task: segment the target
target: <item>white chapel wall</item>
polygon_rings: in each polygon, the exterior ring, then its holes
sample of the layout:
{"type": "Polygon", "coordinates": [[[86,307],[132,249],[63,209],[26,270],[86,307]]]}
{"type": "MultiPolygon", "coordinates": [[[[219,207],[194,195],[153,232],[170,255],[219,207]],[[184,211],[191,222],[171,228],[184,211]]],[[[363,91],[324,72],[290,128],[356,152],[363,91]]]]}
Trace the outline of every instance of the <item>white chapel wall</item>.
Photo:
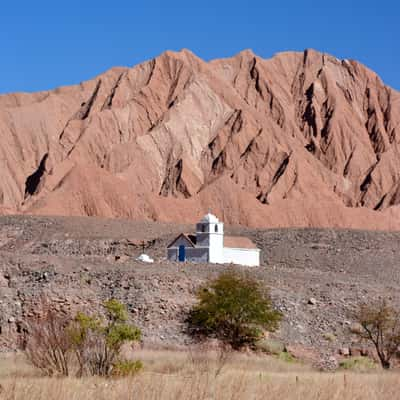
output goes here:
{"type": "Polygon", "coordinates": [[[245,249],[233,248],[223,247],[223,253],[224,263],[230,263],[243,265],[248,266],[260,266],[260,251],[256,249],[245,249]]]}
{"type": "Polygon", "coordinates": [[[224,263],[223,254],[224,232],[223,223],[217,222],[219,223],[211,223],[209,226],[209,261],[212,263],[224,263]]]}

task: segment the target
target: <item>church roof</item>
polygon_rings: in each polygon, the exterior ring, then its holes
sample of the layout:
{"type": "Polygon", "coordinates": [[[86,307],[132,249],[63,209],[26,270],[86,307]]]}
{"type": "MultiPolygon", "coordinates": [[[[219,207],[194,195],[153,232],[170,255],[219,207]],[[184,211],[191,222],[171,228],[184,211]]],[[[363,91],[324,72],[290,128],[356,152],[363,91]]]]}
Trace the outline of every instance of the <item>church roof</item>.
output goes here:
{"type": "Polygon", "coordinates": [[[249,238],[241,236],[225,236],[224,239],[224,247],[231,248],[238,248],[253,249],[257,249],[257,247],[249,238]]]}
{"type": "Polygon", "coordinates": [[[218,218],[214,215],[210,213],[209,213],[205,215],[200,222],[207,223],[219,223],[219,222],[218,218]]]}
{"type": "Polygon", "coordinates": [[[173,247],[173,246],[177,240],[181,237],[184,237],[189,243],[192,247],[194,247],[196,246],[196,242],[197,240],[196,235],[191,234],[187,233],[181,233],[166,247],[168,248],[173,247]]]}

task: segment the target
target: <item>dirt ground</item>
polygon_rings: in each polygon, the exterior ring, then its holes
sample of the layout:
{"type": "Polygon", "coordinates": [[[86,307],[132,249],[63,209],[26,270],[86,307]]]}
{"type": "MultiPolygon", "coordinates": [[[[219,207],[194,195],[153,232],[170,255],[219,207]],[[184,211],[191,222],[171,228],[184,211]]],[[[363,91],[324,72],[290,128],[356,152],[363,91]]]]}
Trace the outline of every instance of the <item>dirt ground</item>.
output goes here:
{"type": "Polygon", "coordinates": [[[225,227],[226,232],[232,235],[245,235],[253,239],[262,250],[262,266],[251,268],[228,265],[177,263],[166,260],[166,246],[178,232],[194,230],[191,226],[90,218],[6,216],[0,218],[0,347],[3,352],[14,348],[25,318],[37,312],[42,294],[50,299],[57,309],[95,311],[104,299],[114,297],[127,304],[132,320],[143,330],[144,342],[163,346],[188,344],[191,339],[186,335],[184,319],[187,311],[194,301],[197,288],[208,278],[230,268],[249,272],[269,285],[276,307],[286,315],[280,330],[275,335],[295,352],[305,352],[310,356],[335,362],[339,349],[361,347],[351,330],[354,323],[353,313],[360,303],[383,297],[400,304],[399,285],[400,232],[379,232],[315,229],[289,229],[255,230],[238,227],[225,227]],[[142,251],[143,245],[147,254],[154,258],[154,264],[145,264],[134,260],[142,251]]]}

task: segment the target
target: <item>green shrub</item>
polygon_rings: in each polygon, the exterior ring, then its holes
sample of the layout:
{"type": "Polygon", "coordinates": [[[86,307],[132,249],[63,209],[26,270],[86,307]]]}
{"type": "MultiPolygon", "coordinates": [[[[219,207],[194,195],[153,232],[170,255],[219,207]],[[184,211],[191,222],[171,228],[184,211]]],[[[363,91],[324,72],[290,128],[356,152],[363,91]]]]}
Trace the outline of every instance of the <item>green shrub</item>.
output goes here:
{"type": "MultiPolygon", "coordinates": [[[[127,312],[124,305],[115,300],[110,300],[104,303],[106,318],[104,319],[99,316],[90,316],[82,313],[78,313],[75,318],[69,329],[73,344],[74,349],[79,366],[78,376],[85,374],[104,376],[109,376],[113,374],[114,366],[127,361],[120,361],[120,355],[122,346],[127,342],[140,340],[141,332],[138,328],[126,322],[128,318],[127,312]]],[[[128,364],[124,366],[127,368],[128,364]]]]}
{"type": "Polygon", "coordinates": [[[119,360],[114,364],[112,372],[112,375],[118,377],[123,377],[132,376],[136,374],[143,369],[143,363],[139,360],[131,361],[133,360],[119,360]]]}
{"type": "Polygon", "coordinates": [[[374,361],[367,357],[354,357],[343,360],[339,364],[339,368],[346,370],[349,370],[361,372],[367,372],[371,370],[376,368],[376,365],[374,361]]]}
{"type": "Polygon", "coordinates": [[[194,306],[189,315],[188,322],[192,334],[209,337],[215,337],[235,348],[239,348],[245,345],[254,345],[256,341],[262,337],[264,329],[274,331],[278,326],[281,319],[281,314],[273,309],[268,289],[260,282],[247,275],[241,275],[235,272],[226,272],[202,286],[197,295],[198,303],[194,306]]]}

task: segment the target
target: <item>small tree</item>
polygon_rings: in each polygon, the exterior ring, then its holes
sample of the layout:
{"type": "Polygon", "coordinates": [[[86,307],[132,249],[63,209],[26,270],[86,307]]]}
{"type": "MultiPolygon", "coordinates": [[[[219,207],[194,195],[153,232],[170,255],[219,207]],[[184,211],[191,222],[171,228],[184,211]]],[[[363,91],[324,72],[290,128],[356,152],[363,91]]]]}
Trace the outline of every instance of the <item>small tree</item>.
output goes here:
{"type": "Polygon", "coordinates": [[[203,285],[197,293],[198,302],[191,311],[188,319],[189,327],[193,334],[215,337],[237,349],[247,344],[253,345],[260,337],[263,329],[274,331],[278,326],[282,316],[279,312],[273,309],[268,289],[260,282],[247,275],[240,275],[234,272],[227,272],[203,285]]]}
{"type": "Polygon", "coordinates": [[[59,375],[68,376],[70,373],[71,349],[72,341],[66,329],[69,324],[71,319],[66,315],[54,311],[46,301],[42,300],[38,315],[30,318],[26,320],[24,332],[21,342],[21,346],[25,353],[29,362],[48,376],[59,375]]]}
{"type": "Polygon", "coordinates": [[[106,318],[103,319],[97,316],[89,316],[79,312],[70,328],[70,336],[72,340],[78,362],[80,367],[77,375],[82,375],[85,373],[92,375],[109,376],[113,373],[113,369],[118,365],[120,369],[122,364],[126,370],[128,363],[121,359],[121,349],[124,343],[139,340],[141,336],[141,331],[136,327],[127,323],[128,318],[125,306],[116,300],[110,300],[104,303],[106,318]]]}
{"type": "Polygon", "coordinates": [[[363,305],[361,306],[357,315],[357,319],[363,329],[358,335],[362,338],[369,341],[374,345],[381,364],[384,369],[390,369],[392,357],[397,354],[400,343],[400,313],[392,307],[387,304],[388,303],[384,300],[371,305],[363,305]]]}

